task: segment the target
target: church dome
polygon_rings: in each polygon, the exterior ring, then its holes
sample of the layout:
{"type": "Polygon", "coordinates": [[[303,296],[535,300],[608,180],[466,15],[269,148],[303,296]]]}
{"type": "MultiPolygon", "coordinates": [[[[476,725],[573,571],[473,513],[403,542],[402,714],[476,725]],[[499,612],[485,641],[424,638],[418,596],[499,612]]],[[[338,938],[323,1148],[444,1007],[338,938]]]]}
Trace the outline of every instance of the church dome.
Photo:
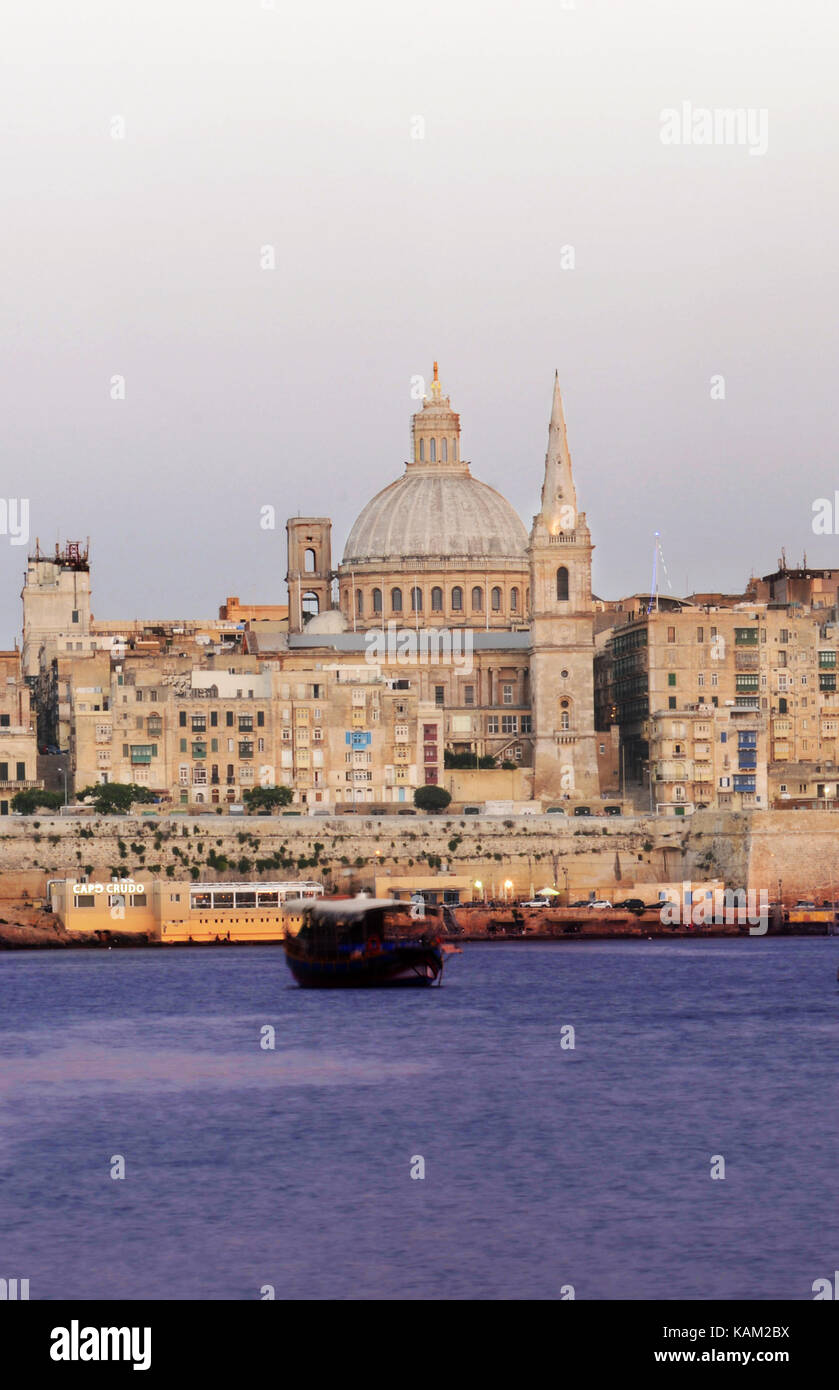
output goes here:
{"type": "Polygon", "coordinates": [[[404,476],[381,491],[368,502],[351,528],[343,558],[344,565],[422,558],[490,558],[524,562],[528,544],[527,531],[513,508],[497,490],[471,477],[466,464],[447,468],[422,468],[409,463],[404,476]]]}

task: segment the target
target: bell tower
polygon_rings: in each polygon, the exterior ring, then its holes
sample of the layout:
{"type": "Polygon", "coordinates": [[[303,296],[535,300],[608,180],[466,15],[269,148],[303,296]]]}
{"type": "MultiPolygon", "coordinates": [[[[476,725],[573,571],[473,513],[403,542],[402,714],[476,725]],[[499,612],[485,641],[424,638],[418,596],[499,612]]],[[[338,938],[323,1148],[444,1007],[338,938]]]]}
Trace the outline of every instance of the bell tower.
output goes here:
{"type": "Polygon", "coordinates": [[[594,715],[593,667],[594,657],[594,611],[591,587],[591,558],[593,549],[585,515],[578,510],[558,377],[555,381],[540,511],[533,522],[528,553],[531,579],[531,696],[534,731],[534,796],[579,801],[599,796],[594,715]]]}
{"type": "Polygon", "coordinates": [[[289,602],[289,633],[302,632],[308,619],[315,614],[330,610],[332,606],[331,522],[329,518],[294,517],[286,522],[288,563],[287,579],[289,602]]]}

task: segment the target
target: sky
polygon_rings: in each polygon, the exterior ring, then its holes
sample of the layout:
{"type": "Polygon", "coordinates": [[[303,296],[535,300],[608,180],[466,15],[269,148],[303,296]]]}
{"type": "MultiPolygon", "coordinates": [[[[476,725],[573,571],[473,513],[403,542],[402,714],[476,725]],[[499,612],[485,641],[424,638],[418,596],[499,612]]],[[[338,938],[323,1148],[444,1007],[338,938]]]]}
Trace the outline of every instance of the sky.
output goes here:
{"type": "Polygon", "coordinates": [[[353,520],[369,497],[401,474],[408,452],[412,381],[439,360],[442,385],[461,415],[463,452],[476,476],[505,493],[528,527],[539,504],[554,371],[560,375],[577,491],[593,535],[595,592],[613,598],[649,586],[656,529],[672,591],[741,590],[749,574],[773,571],[784,546],[788,561],[839,566],[837,534],[813,534],[813,505],[839,491],[836,268],[839,10],[816,0],[639,0],[427,0],[306,0],[15,0],[0,19],[0,214],[5,264],[0,297],[0,408],[5,486],[0,504],[0,646],[16,640],[27,551],[90,536],[95,617],[213,616],[229,594],[248,602],[285,602],[285,517],[331,515],[336,564],[353,520]],[[714,127],[714,111],[744,112],[731,144],[714,127]],[[275,529],[260,526],[263,507],[275,508],[275,529]]]}

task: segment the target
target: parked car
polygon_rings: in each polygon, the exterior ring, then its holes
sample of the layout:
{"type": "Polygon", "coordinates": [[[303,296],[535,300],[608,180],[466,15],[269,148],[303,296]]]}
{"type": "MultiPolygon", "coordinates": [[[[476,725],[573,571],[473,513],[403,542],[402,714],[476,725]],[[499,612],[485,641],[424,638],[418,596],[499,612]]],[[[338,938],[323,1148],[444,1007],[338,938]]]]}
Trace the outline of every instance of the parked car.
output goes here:
{"type": "Polygon", "coordinates": [[[638,898],[629,898],[614,904],[615,909],[631,911],[639,914],[646,910],[648,905],[638,898]]]}
{"type": "Polygon", "coordinates": [[[587,904],[593,909],[612,909],[612,904],[609,900],[603,899],[601,900],[595,900],[587,904]]]}
{"type": "Polygon", "coordinates": [[[570,904],[571,907],[576,908],[588,908],[591,904],[589,900],[579,900],[570,904]]]}
{"type": "Polygon", "coordinates": [[[521,906],[527,908],[538,908],[550,906],[549,899],[535,898],[519,904],[521,906]]]}

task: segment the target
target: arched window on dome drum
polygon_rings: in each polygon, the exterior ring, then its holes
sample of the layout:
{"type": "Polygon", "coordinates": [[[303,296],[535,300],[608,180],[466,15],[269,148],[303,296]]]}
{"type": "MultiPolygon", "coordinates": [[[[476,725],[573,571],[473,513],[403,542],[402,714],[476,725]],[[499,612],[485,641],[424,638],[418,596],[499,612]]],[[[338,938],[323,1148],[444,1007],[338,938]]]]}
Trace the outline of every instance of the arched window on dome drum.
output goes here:
{"type": "Polygon", "coordinates": [[[451,602],[452,610],[458,612],[462,611],[463,605],[463,592],[461,586],[456,586],[452,589],[451,602]]]}
{"type": "Polygon", "coordinates": [[[493,587],[491,594],[491,604],[493,612],[500,612],[502,605],[502,595],[500,587],[493,587]]]}
{"type": "Polygon", "coordinates": [[[517,587],[513,587],[511,590],[510,599],[510,608],[512,613],[518,613],[519,591],[517,587]]]}
{"type": "Polygon", "coordinates": [[[434,586],[431,592],[431,608],[433,612],[443,612],[443,592],[440,587],[434,586]]]}
{"type": "Polygon", "coordinates": [[[391,592],[391,608],[394,613],[402,613],[402,592],[400,588],[394,588],[391,592]]]}
{"type": "Polygon", "coordinates": [[[569,596],[569,579],[568,570],[565,566],[561,566],[557,571],[556,582],[556,596],[558,601],[567,601],[569,596]]]}
{"type": "Polygon", "coordinates": [[[436,460],[436,440],[432,438],[430,441],[430,451],[429,458],[430,456],[430,461],[435,462],[436,460]]]}
{"type": "Polygon", "coordinates": [[[457,461],[457,447],[458,449],[456,437],[452,442],[452,457],[454,461],[457,461]]]}
{"type": "Polygon", "coordinates": [[[419,446],[419,457],[420,461],[424,461],[425,456],[424,443],[424,439],[420,439],[419,446]]]}
{"type": "Polygon", "coordinates": [[[374,588],[372,595],[373,614],[382,614],[382,591],[378,588],[374,588]]]}
{"type": "Polygon", "coordinates": [[[356,590],[356,612],[359,616],[363,614],[363,592],[360,590],[356,590]]]}
{"type": "Polygon", "coordinates": [[[413,587],[411,591],[411,606],[413,612],[422,612],[423,606],[423,598],[421,589],[417,587],[413,587]]]}
{"type": "Polygon", "coordinates": [[[443,462],[448,462],[448,452],[447,441],[444,437],[441,443],[441,458],[443,462]]]}
{"type": "Polygon", "coordinates": [[[483,589],[479,586],[475,586],[472,590],[471,600],[473,612],[481,612],[483,609],[483,589]]]}

